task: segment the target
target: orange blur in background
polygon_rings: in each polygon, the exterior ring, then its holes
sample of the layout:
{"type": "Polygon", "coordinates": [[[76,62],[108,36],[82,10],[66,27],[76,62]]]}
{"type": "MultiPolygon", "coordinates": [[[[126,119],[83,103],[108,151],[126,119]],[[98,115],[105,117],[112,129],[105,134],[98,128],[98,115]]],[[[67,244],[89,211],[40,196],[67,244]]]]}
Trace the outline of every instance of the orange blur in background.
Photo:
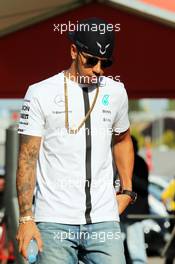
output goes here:
{"type": "Polygon", "coordinates": [[[160,8],[165,9],[169,11],[175,12],[175,1],[173,0],[141,0],[139,1],[143,2],[156,6],[160,8]]]}

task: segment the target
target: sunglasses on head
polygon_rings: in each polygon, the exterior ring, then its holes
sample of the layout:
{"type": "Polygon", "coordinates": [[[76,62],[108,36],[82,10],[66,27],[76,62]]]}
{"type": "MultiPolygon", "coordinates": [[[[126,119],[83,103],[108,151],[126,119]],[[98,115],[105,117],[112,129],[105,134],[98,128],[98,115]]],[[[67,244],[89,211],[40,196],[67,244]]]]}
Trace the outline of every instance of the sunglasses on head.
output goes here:
{"type": "Polygon", "coordinates": [[[86,60],[86,65],[90,67],[94,67],[100,60],[101,64],[101,67],[104,68],[110,67],[112,64],[112,60],[108,59],[98,59],[98,58],[86,55],[81,52],[79,52],[86,60]]]}

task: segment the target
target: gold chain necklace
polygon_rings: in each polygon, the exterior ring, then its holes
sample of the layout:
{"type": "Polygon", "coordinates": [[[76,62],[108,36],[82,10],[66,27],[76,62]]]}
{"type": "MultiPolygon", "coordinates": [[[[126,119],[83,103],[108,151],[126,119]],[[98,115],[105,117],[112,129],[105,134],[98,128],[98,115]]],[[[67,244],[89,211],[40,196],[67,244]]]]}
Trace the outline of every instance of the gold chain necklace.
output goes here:
{"type": "Polygon", "coordinates": [[[95,95],[92,105],[78,127],[74,129],[75,128],[70,128],[69,125],[68,106],[68,94],[67,83],[65,73],[64,71],[64,89],[65,105],[65,128],[67,129],[68,133],[73,134],[77,134],[84,124],[90,115],[95,105],[99,92],[99,87],[97,86],[96,94],[95,95]]]}

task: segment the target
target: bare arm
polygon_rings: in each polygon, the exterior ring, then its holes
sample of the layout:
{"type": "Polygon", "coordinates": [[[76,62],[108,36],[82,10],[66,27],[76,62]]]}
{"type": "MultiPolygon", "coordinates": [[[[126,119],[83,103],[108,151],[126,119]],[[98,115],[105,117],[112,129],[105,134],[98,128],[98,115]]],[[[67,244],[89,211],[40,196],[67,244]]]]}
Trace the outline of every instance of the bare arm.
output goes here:
{"type": "MultiPolygon", "coordinates": [[[[119,173],[121,184],[122,189],[132,190],[132,179],[134,163],[134,153],[133,146],[129,130],[127,130],[127,131],[119,135],[114,135],[113,146],[113,150],[114,160],[119,173]]],[[[121,194],[122,195],[117,195],[117,199],[119,206],[119,213],[122,213],[128,205],[130,201],[131,200],[129,196],[121,194]]]]}
{"type": "Polygon", "coordinates": [[[41,137],[37,137],[25,135],[20,135],[20,145],[18,162],[17,177],[16,182],[18,199],[20,214],[21,216],[32,215],[32,204],[33,194],[35,186],[36,176],[36,162],[38,157],[39,149],[40,149],[41,137]]]}
{"type": "MultiPolygon", "coordinates": [[[[20,144],[18,161],[17,176],[16,182],[18,199],[19,206],[20,216],[32,216],[32,202],[36,179],[36,164],[40,147],[41,137],[30,136],[26,135],[20,135],[20,144]]],[[[32,238],[35,238],[37,242],[39,250],[42,251],[42,242],[39,231],[34,221],[30,221],[23,224],[20,224],[18,230],[16,238],[19,243],[19,250],[26,259],[27,257],[27,248],[29,243],[32,238]]]]}

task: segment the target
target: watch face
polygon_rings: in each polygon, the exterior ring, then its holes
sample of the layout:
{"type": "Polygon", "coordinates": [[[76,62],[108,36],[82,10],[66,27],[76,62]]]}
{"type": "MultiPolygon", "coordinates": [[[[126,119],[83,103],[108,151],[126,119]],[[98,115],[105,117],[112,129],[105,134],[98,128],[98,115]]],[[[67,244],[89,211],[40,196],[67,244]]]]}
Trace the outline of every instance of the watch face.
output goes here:
{"type": "Polygon", "coordinates": [[[122,193],[130,196],[132,200],[131,203],[131,204],[135,203],[135,202],[137,199],[137,193],[129,190],[123,190],[122,193]]]}
{"type": "Polygon", "coordinates": [[[137,199],[137,193],[133,192],[132,193],[132,203],[136,203],[135,202],[137,199]]]}

